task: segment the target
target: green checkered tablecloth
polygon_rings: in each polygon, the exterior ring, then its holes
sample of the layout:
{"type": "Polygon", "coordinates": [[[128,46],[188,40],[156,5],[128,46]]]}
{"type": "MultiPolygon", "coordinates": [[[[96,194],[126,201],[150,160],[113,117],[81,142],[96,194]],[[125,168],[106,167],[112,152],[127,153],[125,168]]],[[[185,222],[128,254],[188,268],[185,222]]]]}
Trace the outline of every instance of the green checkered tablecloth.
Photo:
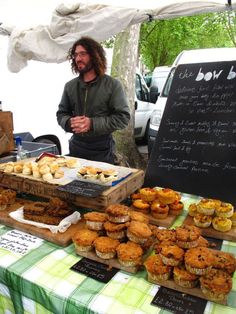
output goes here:
{"type": "MultiPolygon", "coordinates": [[[[124,314],[152,314],[157,313],[164,314],[169,312],[150,304],[152,300],[159,288],[157,285],[152,284],[147,281],[147,275],[145,270],[132,274],[120,271],[106,284],[99,282],[84,275],[70,270],[70,267],[80,260],[79,256],[75,254],[73,243],[64,249],[50,242],[43,241],[41,245],[22,256],[5,249],[0,248],[0,314],[6,313],[27,314],[62,314],[66,313],[71,314],[95,313],[124,314]]],[[[231,314],[236,313],[236,273],[233,279],[233,288],[228,298],[228,306],[221,305],[208,301],[205,311],[206,314],[216,314],[224,312],[224,314],[231,314]]],[[[236,254],[236,243],[224,240],[222,250],[236,254]]],[[[0,237],[13,229],[0,225],[0,237]]],[[[186,211],[175,222],[173,226],[177,226],[181,225],[185,217],[186,211]]],[[[198,199],[192,199],[184,198],[185,209],[190,202],[196,201],[198,199]]]]}

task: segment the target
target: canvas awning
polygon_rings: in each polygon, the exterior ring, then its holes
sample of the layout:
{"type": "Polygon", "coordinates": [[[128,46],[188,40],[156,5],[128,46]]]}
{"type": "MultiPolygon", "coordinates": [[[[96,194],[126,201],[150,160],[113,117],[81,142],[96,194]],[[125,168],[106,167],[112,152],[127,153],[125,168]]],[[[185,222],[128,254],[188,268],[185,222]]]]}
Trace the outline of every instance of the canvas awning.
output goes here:
{"type": "Polygon", "coordinates": [[[61,4],[56,7],[53,13],[50,25],[42,25],[22,30],[15,25],[13,28],[2,24],[0,27],[0,35],[9,35],[8,63],[8,67],[11,72],[18,72],[27,65],[28,60],[36,60],[49,63],[51,62],[58,63],[65,61],[67,53],[75,40],[84,35],[90,36],[101,42],[120,32],[124,29],[132,25],[155,19],[167,19],[210,12],[218,12],[236,9],[236,1],[226,0],[204,1],[205,0],[193,1],[181,0],[177,1],[169,0],[161,0],[155,1],[149,0],[140,8],[138,4],[133,7],[127,7],[128,3],[122,7],[104,4],[112,1],[103,0],[98,4],[87,4],[75,1],[70,4],[61,4]]]}

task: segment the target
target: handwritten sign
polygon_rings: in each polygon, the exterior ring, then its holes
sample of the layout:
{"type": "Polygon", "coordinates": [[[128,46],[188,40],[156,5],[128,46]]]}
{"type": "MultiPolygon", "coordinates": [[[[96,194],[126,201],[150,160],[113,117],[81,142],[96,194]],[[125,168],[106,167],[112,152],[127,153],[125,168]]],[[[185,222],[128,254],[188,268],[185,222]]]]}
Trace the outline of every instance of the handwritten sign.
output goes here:
{"type": "Polygon", "coordinates": [[[109,266],[99,262],[91,260],[87,258],[82,258],[79,262],[72,266],[71,269],[79,272],[98,281],[100,281],[106,283],[120,270],[118,269],[113,267],[109,267],[109,266]]]}
{"type": "Polygon", "coordinates": [[[19,231],[14,229],[14,230],[9,231],[0,237],[0,248],[2,248],[12,252],[23,256],[33,249],[34,249],[40,246],[43,242],[43,240],[30,234],[19,231]]]}
{"type": "Polygon", "coordinates": [[[73,181],[65,185],[61,186],[57,188],[58,190],[66,192],[70,192],[70,193],[87,197],[95,197],[99,196],[102,192],[109,188],[109,186],[105,186],[89,182],[85,182],[77,180],[73,180],[73,181]]]}
{"type": "Polygon", "coordinates": [[[212,197],[236,204],[235,188],[236,184],[236,61],[180,65],[176,69],[164,113],[146,172],[145,186],[156,186],[171,187],[179,191],[207,197],[212,197]]]}
{"type": "Polygon", "coordinates": [[[197,297],[181,293],[168,288],[162,287],[161,286],[151,303],[155,305],[168,310],[176,314],[199,314],[204,313],[205,308],[207,301],[197,297]]]}

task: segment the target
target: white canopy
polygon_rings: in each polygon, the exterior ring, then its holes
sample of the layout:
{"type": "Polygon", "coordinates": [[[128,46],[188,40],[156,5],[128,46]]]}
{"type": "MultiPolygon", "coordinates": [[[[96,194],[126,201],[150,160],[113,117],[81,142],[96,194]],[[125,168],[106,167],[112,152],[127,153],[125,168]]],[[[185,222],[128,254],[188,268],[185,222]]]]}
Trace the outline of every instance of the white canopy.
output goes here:
{"type": "Polygon", "coordinates": [[[177,1],[171,0],[149,0],[142,4],[136,4],[132,7],[128,7],[127,1],[119,0],[119,6],[106,4],[111,2],[111,0],[101,0],[99,4],[78,3],[77,0],[70,4],[61,4],[56,7],[53,13],[50,25],[40,25],[35,27],[22,30],[16,26],[12,27],[2,24],[0,28],[0,34],[9,36],[8,67],[11,72],[18,72],[27,65],[27,60],[36,60],[49,63],[51,62],[58,63],[65,61],[67,53],[74,41],[84,35],[90,36],[99,41],[103,41],[120,32],[124,29],[132,25],[154,19],[169,19],[182,16],[193,15],[209,12],[217,12],[236,9],[236,0],[221,0],[209,1],[201,0],[195,1],[181,0],[177,1]]]}

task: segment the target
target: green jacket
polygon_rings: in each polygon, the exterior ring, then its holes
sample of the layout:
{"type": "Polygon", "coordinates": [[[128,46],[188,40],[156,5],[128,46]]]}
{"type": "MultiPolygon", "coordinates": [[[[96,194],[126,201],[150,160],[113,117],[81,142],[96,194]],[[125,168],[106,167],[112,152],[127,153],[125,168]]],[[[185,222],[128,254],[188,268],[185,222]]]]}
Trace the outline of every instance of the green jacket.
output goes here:
{"type": "MultiPolygon", "coordinates": [[[[85,115],[92,119],[92,130],[82,135],[84,139],[85,136],[91,137],[99,135],[110,134],[116,130],[125,128],[128,124],[130,119],[130,113],[128,103],[123,89],[121,84],[118,80],[107,75],[102,76],[98,78],[94,81],[90,83],[84,83],[80,76],[79,76],[66,83],[64,89],[57,113],[57,120],[60,126],[67,132],[72,132],[70,126],[69,120],[72,116],[85,115]]],[[[74,134],[74,137],[81,137],[81,135],[74,134]]]]}

